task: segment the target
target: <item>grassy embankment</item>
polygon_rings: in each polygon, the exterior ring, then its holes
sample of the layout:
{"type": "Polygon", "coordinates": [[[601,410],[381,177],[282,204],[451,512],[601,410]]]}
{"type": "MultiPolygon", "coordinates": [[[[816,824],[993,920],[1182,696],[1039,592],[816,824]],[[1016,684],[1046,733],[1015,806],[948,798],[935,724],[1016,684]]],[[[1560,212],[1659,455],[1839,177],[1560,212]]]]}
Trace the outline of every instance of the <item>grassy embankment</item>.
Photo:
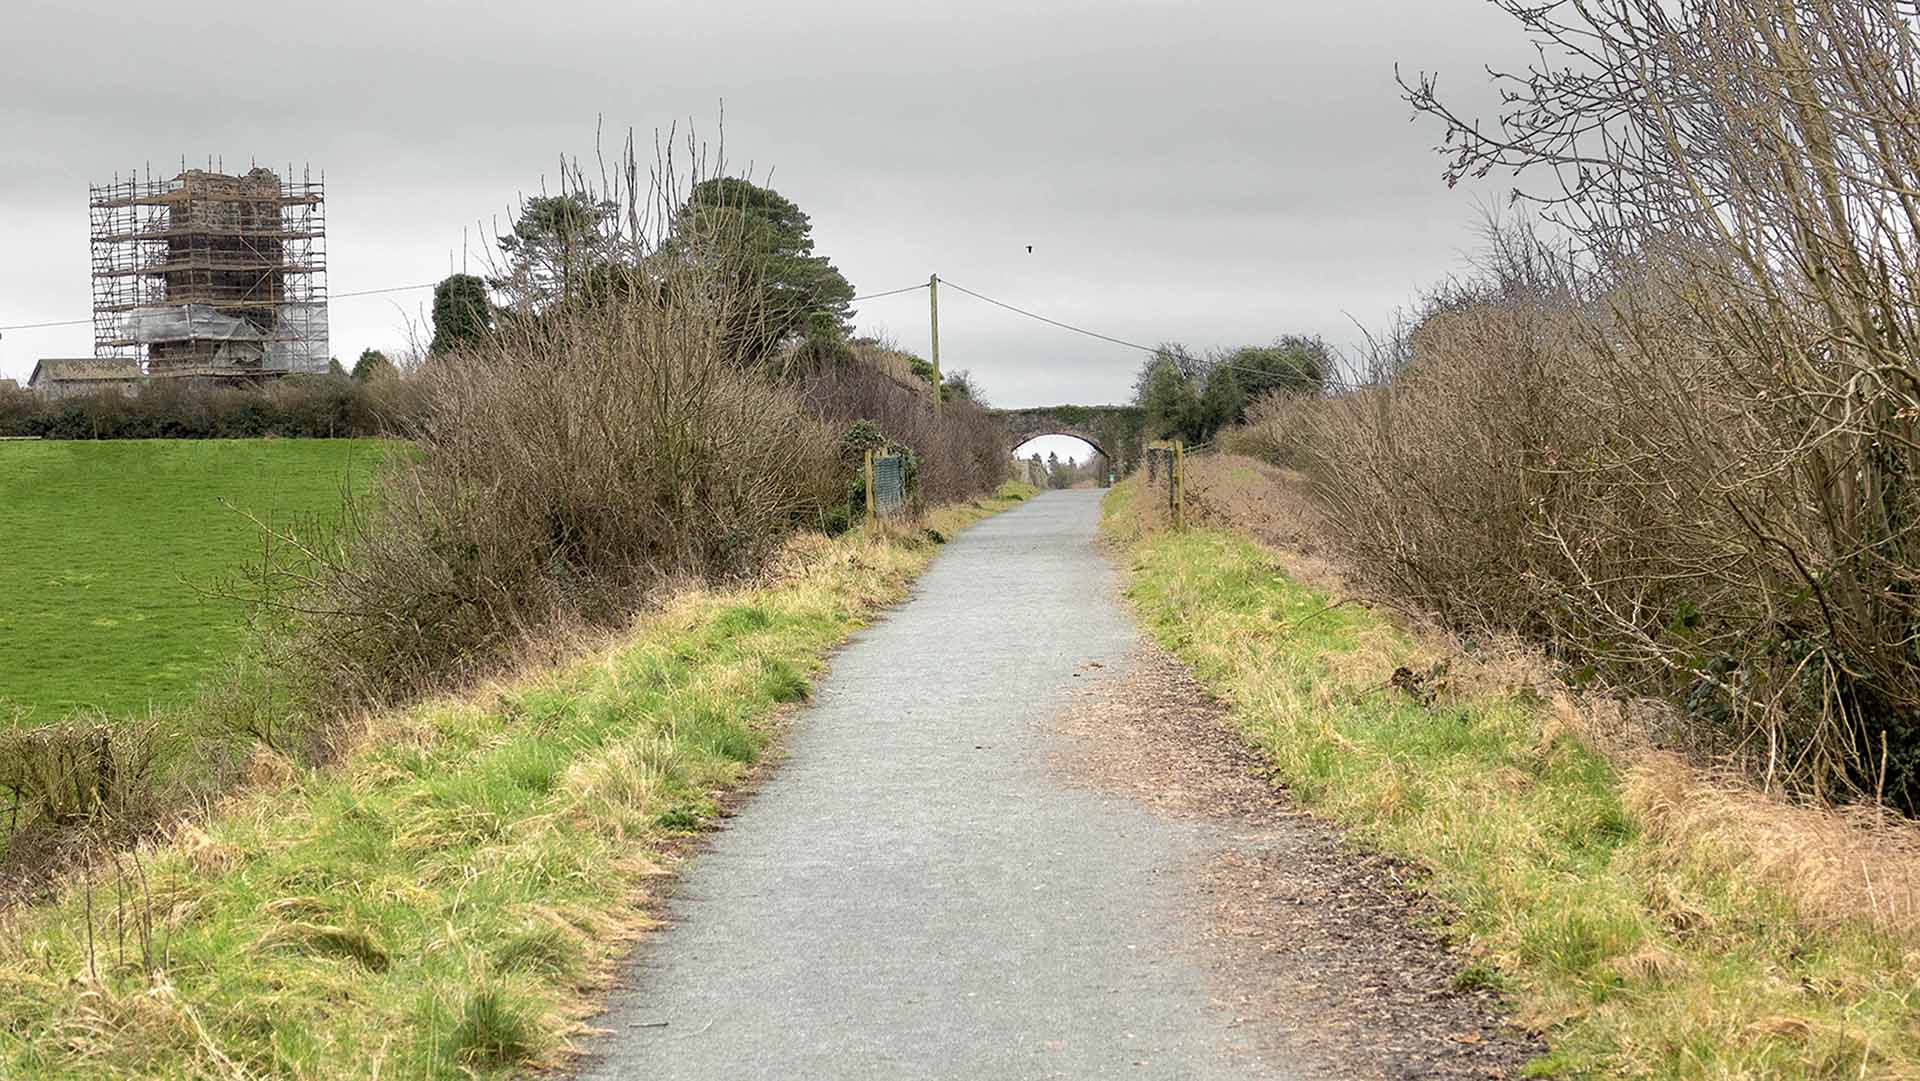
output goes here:
{"type": "Polygon", "coordinates": [[[247,558],[260,554],[258,527],[241,512],[276,521],[338,512],[345,486],[370,478],[388,445],[379,440],[0,441],[0,641],[0,723],[50,721],[83,706],[119,716],[180,701],[240,643],[241,605],[211,594],[228,582],[247,558]]]}
{"type": "Polygon", "coordinates": [[[1463,687],[1426,706],[1384,684],[1399,664],[1423,672],[1438,654],[1367,609],[1309,590],[1286,577],[1287,556],[1235,532],[1197,528],[1181,534],[1144,529],[1136,479],[1109,495],[1108,526],[1132,558],[1131,598],[1152,632],[1231,705],[1237,725],[1272,757],[1279,776],[1302,802],[1385,850],[1412,858],[1430,871],[1429,890],[1458,910],[1455,928],[1476,959],[1458,979],[1499,986],[1511,994],[1523,1022],[1546,1031],[1553,1050],[1530,1066],[1531,1075],[1723,1078],[1920,1078],[1920,913],[1914,910],[1915,855],[1894,834],[1872,833],[1830,812],[1786,806],[1707,783],[1664,755],[1625,761],[1590,750],[1562,703],[1508,686],[1463,687]]]}
{"type": "MultiPolygon", "coordinates": [[[[557,1060],[629,937],[647,925],[647,885],[667,868],[676,839],[700,828],[765,747],[782,706],[804,698],[828,651],[904,591],[935,551],[923,534],[894,529],[796,540],[762,586],[692,593],[640,621],[615,645],[570,667],[374,719],[338,765],[318,772],[273,763],[284,775],[240,794],[88,893],[76,886],[57,902],[15,914],[0,936],[0,1076],[45,1078],[164,1077],[422,1078],[502,1075],[557,1060]]],[[[925,524],[948,533],[1032,493],[1007,487],[998,498],[936,511],[925,524]]]]}

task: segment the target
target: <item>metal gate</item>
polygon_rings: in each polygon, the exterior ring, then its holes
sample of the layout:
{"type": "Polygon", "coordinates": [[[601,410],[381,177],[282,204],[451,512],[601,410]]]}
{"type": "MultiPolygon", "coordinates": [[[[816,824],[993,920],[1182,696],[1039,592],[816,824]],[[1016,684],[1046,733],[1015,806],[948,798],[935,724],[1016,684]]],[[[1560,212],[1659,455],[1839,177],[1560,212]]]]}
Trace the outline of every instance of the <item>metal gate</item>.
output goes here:
{"type": "Polygon", "coordinates": [[[908,481],[905,455],[878,453],[870,450],[866,453],[864,466],[868,514],[874,517],[894,517],[906,512],[908,505],[908,481]]]}
{"type": "Polygon", "coordinates": [[[904,456],[895,454],[875,455],[873,462],[873,487],[875,513],[884,516],[894,516],[903,512],[907,504],[907,488],[906,465],[904,456]]]}

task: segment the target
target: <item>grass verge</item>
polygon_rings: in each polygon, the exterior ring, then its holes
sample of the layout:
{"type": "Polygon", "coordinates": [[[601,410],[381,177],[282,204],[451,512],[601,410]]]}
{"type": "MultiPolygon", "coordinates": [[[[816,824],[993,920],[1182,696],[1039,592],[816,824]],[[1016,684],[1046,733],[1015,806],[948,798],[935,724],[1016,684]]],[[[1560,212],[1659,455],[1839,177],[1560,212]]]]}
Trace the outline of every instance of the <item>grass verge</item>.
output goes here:
{"type": "Polygon", "coordinates": [[[1429,889],[1458,912],[1454,930],[1477,959],[1459,978],[1508,991],[1524,1023],[1547,1033],[1552,1051],[1529,1066],[1530,1076],[1706,1078],[1920,1078],[1920,923],[1880,901],[1842,914],[1764,872],[1757,846],[1792,844],[1792,837],[1716,837],[1686,828],[1688,804],[1711,797],[1662,780],[1659,767],[1622,766],[1590,749],[1544,698],[1522,692],[1462,693],[1424,704],[1386,684],[1397,666],[1425,669],[1433,654],[1377,615],[1305,588],[1286,577],[1279,554],[1236,533],[1205,528],[1176,533],[1153,530],[1131,480],[1108,497],[1108,527],[1131,559],[1130,596],[1151,632],[1229,703],[1240,729],[1270,755],[1279,776],[1305,805],[1347,826],[1367,842],[1414,860],[1430,871],[1429,889]]]}
{"type": "MultiPolygon", "coordinates": [[[[344,759],[323,771],[262,759],[254,785],[162,843],[131,852],[52,902],[12,913],[0,925],[0,1076],[46,1078],[413,1078],[499,1076],[558,1061],[628,939],[645,925],[648,882],[664,873],[677,839],[703,827],[764,748],[780,709],[804,698],[831,649],[904,591],[936,549],[925,531],[894,527],[794,541],[765,585],[732,591],[692,593],[639,623],[617,646],[558,671],[373,719],[344,759]]],[[[992,499],[930,512],[923,525],[945,535],[1032,493],[1007,486],[992,499]]]]}

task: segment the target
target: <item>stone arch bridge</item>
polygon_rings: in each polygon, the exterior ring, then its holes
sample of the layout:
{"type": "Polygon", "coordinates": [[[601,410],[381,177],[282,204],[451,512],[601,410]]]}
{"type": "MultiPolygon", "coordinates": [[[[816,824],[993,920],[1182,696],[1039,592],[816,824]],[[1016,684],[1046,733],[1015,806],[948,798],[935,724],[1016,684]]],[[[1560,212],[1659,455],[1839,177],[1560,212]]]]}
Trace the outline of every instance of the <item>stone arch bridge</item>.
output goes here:
{"type": "Polygon", "coordinates": [[[1031,439],[1048,435],[1066,435],[1085,441],[1107,460],[1111,469],[1122,474],[1130,471],[1140,460],[1145,414],[1141,407],[1121,405],[1059,405],[1021,409],[995,409],[988,411],[1008,428],[1008,453],[1031,439]]]}

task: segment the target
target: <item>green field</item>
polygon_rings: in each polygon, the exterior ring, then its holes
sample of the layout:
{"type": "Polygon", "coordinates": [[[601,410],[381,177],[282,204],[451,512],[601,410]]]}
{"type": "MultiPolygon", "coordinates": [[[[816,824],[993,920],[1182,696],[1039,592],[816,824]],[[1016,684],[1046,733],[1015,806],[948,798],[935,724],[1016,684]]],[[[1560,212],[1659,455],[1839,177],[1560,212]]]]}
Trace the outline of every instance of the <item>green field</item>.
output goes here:
{"type": "Polygon", "coordinates": [[[20,706],[27,722],[47,722],[81,706],[118,714],[179,700],[240,643],[242,606],[207,592],[232,584],[237,570],[263,550],[258,527],[240,511],[277,523],[339,512],[346,483],[364,483],[389,445],[381,440],[156,440],[148,441],[0,441],[0,725],[20,706]]]}

